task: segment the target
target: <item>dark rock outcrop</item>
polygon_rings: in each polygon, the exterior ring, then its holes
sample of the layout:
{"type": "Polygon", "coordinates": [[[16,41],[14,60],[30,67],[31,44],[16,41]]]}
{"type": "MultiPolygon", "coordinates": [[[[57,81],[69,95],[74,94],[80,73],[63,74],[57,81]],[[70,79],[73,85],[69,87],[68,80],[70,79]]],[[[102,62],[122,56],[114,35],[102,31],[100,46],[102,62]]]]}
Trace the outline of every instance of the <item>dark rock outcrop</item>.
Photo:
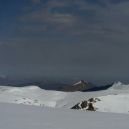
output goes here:
{"type": "Polygon", "coordinates": [[[83,101],[79,103],[78,103],[70,109],[82,110],[95,111],[96,111],[96,107],[95,109],[94,104],[95,103],[98,101],[102,101],[98,98],[90,98],[89,100],[83,101]]]}
{"type": "Polygon", "coordinates": [[[94,87],[95,87],[92,83],[86,82],[82,80],[80,81],[79,82],[67,87],[65,87],[61,90],[64,91],[69,92],[82,91],[86,91],[93,88],[94,87]]]}

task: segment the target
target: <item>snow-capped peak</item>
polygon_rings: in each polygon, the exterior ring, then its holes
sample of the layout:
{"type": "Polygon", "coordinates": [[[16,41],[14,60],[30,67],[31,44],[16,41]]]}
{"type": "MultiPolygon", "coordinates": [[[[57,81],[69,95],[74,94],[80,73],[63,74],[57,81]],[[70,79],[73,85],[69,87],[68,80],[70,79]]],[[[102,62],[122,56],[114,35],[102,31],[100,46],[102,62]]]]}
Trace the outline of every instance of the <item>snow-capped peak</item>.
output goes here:
{"type": "Polygon", "coordinates": [[[122,90],[129,90],[129,84],[125,84],[119,81],[117,82],[116,82],[112,85],[111,89],[122,90]]]}
{"type": "Polygon", "coordinates": [[[73,85],[73,86],[81,84],[86,84],[88,82],[81,80],[80,81],[74,84],[73,85]]]}
{"type": "Polygon", "coordinates": [[[113,86],[114,85],[117,86],[124,85],[122,82],[118,81],[119,82],[114,82],[113,86]]]}

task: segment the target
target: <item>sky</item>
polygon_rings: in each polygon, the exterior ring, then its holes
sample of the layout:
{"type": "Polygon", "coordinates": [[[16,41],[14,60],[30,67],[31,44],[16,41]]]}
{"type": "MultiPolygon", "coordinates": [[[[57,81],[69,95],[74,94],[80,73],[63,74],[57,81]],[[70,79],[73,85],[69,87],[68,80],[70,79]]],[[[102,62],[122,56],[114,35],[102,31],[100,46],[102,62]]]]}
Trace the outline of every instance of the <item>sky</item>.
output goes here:
{"type": "Polygon", "coordinates": [[[83,79],[101,83],[109,81],[116,81],[120,80],[122,81],[129,82],[129,36],[129,0],[0,0],[0,77],[23,77],[27,78],[36,77],[61,78],[68,78],[83,79]]]}

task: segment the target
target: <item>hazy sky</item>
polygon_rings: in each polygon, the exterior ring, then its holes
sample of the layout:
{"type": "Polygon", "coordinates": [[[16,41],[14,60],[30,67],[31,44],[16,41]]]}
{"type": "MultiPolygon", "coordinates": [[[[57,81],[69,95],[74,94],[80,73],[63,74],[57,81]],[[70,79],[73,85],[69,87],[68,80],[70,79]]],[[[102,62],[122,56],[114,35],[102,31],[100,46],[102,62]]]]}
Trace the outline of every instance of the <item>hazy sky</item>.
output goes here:
{"type": "Polygon", "coordinates": [[[89,80],[104,82],[105,81],[115,81],[120,80],[129,82],[129,13],[129,0],[0,0],[0,77],[13,76],[36,77],[41,76],[60,78],[64,77],[71,78],[83,78],[89,80]]]}

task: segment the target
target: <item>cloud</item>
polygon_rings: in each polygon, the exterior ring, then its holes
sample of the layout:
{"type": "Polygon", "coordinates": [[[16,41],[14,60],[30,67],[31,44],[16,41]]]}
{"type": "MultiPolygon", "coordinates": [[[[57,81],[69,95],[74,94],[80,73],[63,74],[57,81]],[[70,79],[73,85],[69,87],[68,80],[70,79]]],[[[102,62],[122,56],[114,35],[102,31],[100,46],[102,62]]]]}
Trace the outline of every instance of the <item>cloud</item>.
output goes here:
{"type": "MultiPolygon", "coordinates": [[[[16,27],[20,33],[15,33],[15,37],[10,36],[9,38],[5,38],[7,44],[3,43],[4,47],[0,46],[1,71],[4,71],[9,74],[18,73],[24,73],[24,75],[28,74],[31,76],[37,73],[41,75],[48,73],[49,76],[52,75],[56,77],[64,74],[79,75],[77,76],[84,75],[84,77],[91,76],[91,78],[95,76],[95,78],[99,76],[100,78],[109,76],[113,77],[114,76],[128,77],[128,70],[129,38],[128,39],[129,31],[129,19],[128,15],[129,9],[129,1],[120,1],[114,2],[111,0],[46,0],[41,0],[39,4],[27,2],[25,6],[30,6],[30,8],[22,12],[22,16],[19,12],[18,23],[16,27]],[[60,74],[56,75],[59,70],[60,74]]],[[[9,33],[4,36],[8,37],[12,32],[12,28],[15,26],[11,26],[9,33]]]]}
{"type": "Polygon", "coordinates": [[[46,10],[39,10],[35,12],[32,12],[28,14],[21,17],[20,18],[21,21],[26,22],[37,23],[41,23],[46,24],[44,23],[49,24],[60,24],[69,25],[73,23],[74,23],[75,19],[75,17],[73,15],[65,13],[60,13],[56,12],[58,13],[53,13],[49,12],[46,8],[46,10]]]}
{"type": "Polygon", "coordinates": [[[0,79],[6,79],[8,77],[5,75],[0,75],[0,79]]]}
{"type": "Polygon", "coordinates": [[[17,30],[18,33],[33,33],[46,32],[47,30],[47,26],[43,25],[24,25],[17,28],[17,30]]]}
{"type": "Polygon", "coordinates": [[[111,3],[115,4],[119,4],[125,2],[129,2],[129,0],[110,0],[111,3]]]}
{"type": "Polygon", "coordinates": [[[34,4],[39,4],[41,1],[42,0],[29,0],[34,4]]]}
{"type": "Polygon", "coordinates": [[[67,6],[66,2],[59,2],[56,0],[55,1],[56,2],[52,1],[49,1],[44,7],[44,4],[41,4],[41,6],[37,8],[36,9],[36,10],[29,11],[24,14],[23,15],[19,17],[20,22],[25,23],[23,24],[28,23],[26,24],[31,23],[32,27],[31,27],[32,29],[34,24],[34,29],[36,24],[38,25],[39,24],[45,26],[43,25],[48,26],[50,27],[48,28],[53,28],[55,29],[56,27],[56,30],[72,26],[77,22],[77,20],[76,16],[68,12],[61,12],[60,13],[59,8],[63,8],[63,7],[67,6]]]}
{"type": "Polygon", "coordinates": [[[69,2],[66,0],[67,1],[61,0],[63,1],[57,0],[49,0],[47,4],[48,7],[50,8],[61,7],[65,7],[69,6],[69,2]]]}
{"type": "MultiPolygon", "coordinates": [[[[127,0],[117,0],[119,1],[113,0],[73,0],[75,1],[69,0],[61,0],[63,1],[57,0],[49,0],[45,3],[42,1],[38,7],[34,8],[34,10],[26,12],[27,13],[23,15],[18,19],[24,23],[31,23],[33,29],[33,24],[42,24],[42,26],[49,26],[49,29],[52,28],[56,31],[63,31],[73,35],[86,35],[89,33],[95,35],[93,34],[100,35],[105,35],[109,36],[109,35],[113,36],[120,35],[124,35],[129,32],[128,25],[129,27],[129,20],[128,16],[129,8],[129,1],[127,0]]],[[[35,25],[34,26],[35,29],[35,25]]]]}
{"type": "Polygon", "coordinates": [[[99,10],[98,15],[97,13],[98,17],[102,18],[100,19],[104,21],[101,21],[102,25],[107,27],[108,28],[113,29],[111,30],[116,30],[118,32],[128,32],[129,30],[128,28],[129,24],[128,11],[129,13],[129,2],[125,2],[127,3],[123,3],[110,6],[109,7],[102,10],[99,10]]]}
{"type": "Polygon", "coordinates": [[[97,6],[95,8],[96,13],[94,19],[92,20],[96,22],[90,23],[92,24],[88,23],[89,25],[90,26],[95,26],[93,27],[92,27],[93,33],[96,28],[98,28],[98,32],[105,32],[104,35],[108,33],[112,35],[113,34],[117,34],[122,36],[122,34],[125,35],[128,33],[129,33],[129,28],[128,30],[129,22],[128,14],[129,10],[129,1],[124,1],[118,4],[112,4],[112,2],[107,0],[108,4],[107,2],[107,7],[103,8],[101,8],[97,6]]]}

